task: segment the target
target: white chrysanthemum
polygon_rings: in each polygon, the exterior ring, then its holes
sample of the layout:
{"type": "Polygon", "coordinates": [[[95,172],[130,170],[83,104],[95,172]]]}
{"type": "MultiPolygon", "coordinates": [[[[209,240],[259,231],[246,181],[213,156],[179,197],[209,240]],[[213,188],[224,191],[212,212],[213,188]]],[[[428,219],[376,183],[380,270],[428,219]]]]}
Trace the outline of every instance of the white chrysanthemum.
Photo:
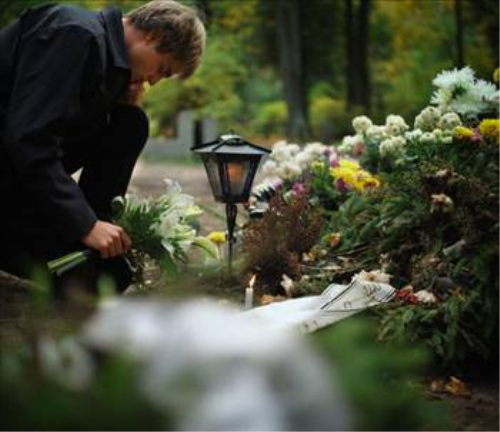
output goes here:
{"type": "Polygon", "coordinates": [[[392,137],[387,139],[382,142],[379,148],[380,153],[382,157],[393,156],[401,156],[404,150],[404,145],[406,144],[406,140],[400,136],[392,137]]]}
{"type": "Polygon", "coordinates": [[[481,80],[477,80],[473,87],[469,91],[475,94],[478,99],[489,101],[495,98],[499,93],[496,86],[492,83],[479,79],[481,80]]]}
{"type": "Polygon", "coordinates": [[[432,131],[437,126],[441,116],[441,111],[439,108],[428,106],[417,115],[416,119],[415,117],[414,127],[423,131],[432,131]]]}
{"type": "Polygon", "coordinates": [[[436,138],[434,134],[431,132],[425,132],[420,136],[419,141],[420,143],[425,144],[432,144],[436,142],[436,138]]]}
{"type": "Polygon", "coordinates": [[[277,172],[280,178],[287,180],[291,180],[296,178],[300,175],[302,171],[299,165],[296,163],[292,161],[287,161],[285,162],[284,162],[277,168],[277,172]]]}
{"type": "Polygon", "coordinates": [[[315,143],[311,143],[307,144],[303,151],[311,154],[316,158],[321,157],[324,155],[325,151],[328,147],[323,144],[318,142],[313,142],[315,143]]]}
{"type": "Polygon", "coordinates": [[[386,122],[385,129],[386,133],[390,136],[396,136],[402,134],[409,129],[409,127],[401,116],[392,114],[387,117],[386,122]]]}
{"type": "Polygon", "coordinates": [[[342,141],[342,143],[338,148],[339,153],[347,154],[351,153],[355,145],[355,144],[359,143],[362,138],[362,137],[358,135],[353,135],[355,136],[345,136],[342,141]]]}
{"type": "Polygon", "coordinates": [[[500,104],[500,90],[496,90],[494,93],[489,96],[488,97],[488,102],[491,104],[497,112],[500,104]]]}
{"type": "Polygon", "coordinates": [[[406,132],[405,131],[404,138],[409,141],[418,140],[422,134],[423,133],[421,129],[418,128],[411,131],[406,132]]]}
{"type": "Polygon", "coordinates": [[[296,144],[290,144],[283,140],[275,143],[272,148],[271,158],[278,162],[282,162],[293,159],[294,156],[300,151],[300,147],[296,144]]]}
{"type": "Polygon", "coordinates": [[[432,83],[440,88],[433,95],[430,103],[437,104],[443,112],[450,111],[455,112],[462,116],[469,117],[475,117],[482,113],[498,110],[498,103],[500,99],[500,94],[494,84],[481,80],[476,80],[474,76],[474,72],[471,68],[467,67],[460,70],[444,71],[436,77],[432,83]]]}
{"type": "Polygon", "coordinates": [[[294,161],[297,165],[298,164],[301,169],[306,169],[315,159],[315,158],[314,154],[310,153],[311,152],[302,151],[295,156],[294,161]]]}
{"type": "Polygon", "coordinates": [[[443,71],[436,76],[432,83],[437,87],[444,89],[455,89],[459,88],[466,89],[473,85],[475,77],[475,72],[469,67],[467,66],[459,70],[456,68],[450,71],[443,71]]]}
{"type": "Polygon", "coordinates": [[[366,116],[356,116],[352,121],[352,125],[357,135],[362,135],[366,133],[369,127],[373,125],[372,121],[366,116]]]}
{"type": "Polygon", "coordinates": [[[366,136],[368,140],[375,142],[381,141],[383,139],[387,137],[386,129],[385,126],[371,125],[366,131],[366,136]]]}
{"type": "Polygon", "coordinates": [[[448,112],[442,116],[439,122],[439,127],[444,130],[454,130],[457,126],[461,126],[462,122],[460,118],[456,113],[452,112],[448,112]]]}
{"type": "Polygon", "coordinates": [[[266,177],[272,177],[277,175],[277,170],[278,164],[273,160],[267,160],[263,165],[261,169],[262,174],[266,177]]]}

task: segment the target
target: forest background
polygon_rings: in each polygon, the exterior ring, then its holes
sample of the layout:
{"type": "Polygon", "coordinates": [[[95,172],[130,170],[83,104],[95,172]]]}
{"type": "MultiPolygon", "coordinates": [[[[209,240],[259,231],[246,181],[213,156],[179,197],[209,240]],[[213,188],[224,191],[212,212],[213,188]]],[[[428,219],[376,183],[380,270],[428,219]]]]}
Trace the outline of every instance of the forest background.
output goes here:
{"type": "MultiPolygon", "coordinates": [[[[284,137],[297,142],[317,141],[332,143],[351,132],[351,119],[360,114],[369,115],[374,121],[382,123],[387,115],[392,113],[402,115],[407,121],[415,117],[430,99],[432,90],[428,83],[442,70],[469,65],[476,71],[478,77],[491,81],[493,72],[499,63],[499,3],[495,0],[184,0],[184,4],[195,5],[205,13],[208,32],[208,45],[203,64],[193,78],[184,82],[172,80],[162,82],[147,91],[144,105],[151,119],[153,135],[172,136],[175,132],[175,120],[181,110],[192,110],[198,119],[209,117],[217,120],[220,131],[228,130],[269,143],[284,137]]],[[[6,26],[26,8],[49,2],[45,0],[3,0],[0,5],[0,27],[6,26]]],[[[96,10],[112,4],[126,11],[146,2],[135,0],[78,0],[57,2],[79,5],[96,10]]]]}

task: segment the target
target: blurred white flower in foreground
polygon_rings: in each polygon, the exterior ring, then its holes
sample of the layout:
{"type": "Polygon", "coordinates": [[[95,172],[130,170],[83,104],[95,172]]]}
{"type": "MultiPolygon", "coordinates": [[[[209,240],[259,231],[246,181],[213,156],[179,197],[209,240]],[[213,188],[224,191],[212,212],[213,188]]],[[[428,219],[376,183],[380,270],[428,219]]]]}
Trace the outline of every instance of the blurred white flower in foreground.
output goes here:
{"type": "Polygon", "coordinates": [[[132,356],[141,362],[143,369],[140,385],[145,396],[155,406],[171,414],[178,430],[347,430],[350,426],[349,414],[344,402],[334,385],[331,373],[305,339],[291,333],[272,331],[256,320],[242,320],[240,314],[209,302],[195,301],[176,306],[153,300],[121,300],[99,312],[84,328],[83,339],[86,344],[101,351],[132,356]]]}

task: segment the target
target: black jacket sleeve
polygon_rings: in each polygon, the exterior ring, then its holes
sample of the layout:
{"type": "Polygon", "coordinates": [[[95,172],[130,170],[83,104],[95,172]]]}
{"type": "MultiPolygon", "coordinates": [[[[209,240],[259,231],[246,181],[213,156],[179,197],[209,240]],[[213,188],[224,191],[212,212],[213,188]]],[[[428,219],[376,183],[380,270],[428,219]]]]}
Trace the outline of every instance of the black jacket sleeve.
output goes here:
{"type": "Polygon", "coordinates": [[[16,76],[5,119],[5,149],[19,181],[30,197],[34,206],[52,223],[57,233],[69,241],[76,241],[91,230],[97,218],[77,184],[66,172],[62,164],[59,144],[68,121],[79,112],[81,85],[86,63],[92,44],[92,35],[77,26],[54,31],[46,30],[27,35],[21,42],[19,48],[19,59],[16,68],[16,76]]]}

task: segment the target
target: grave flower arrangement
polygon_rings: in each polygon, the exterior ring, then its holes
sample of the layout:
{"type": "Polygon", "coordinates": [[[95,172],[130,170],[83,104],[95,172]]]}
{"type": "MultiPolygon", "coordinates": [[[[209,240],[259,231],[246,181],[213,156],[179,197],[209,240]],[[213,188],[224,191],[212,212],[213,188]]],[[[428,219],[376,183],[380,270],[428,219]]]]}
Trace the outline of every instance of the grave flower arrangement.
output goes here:
{"type": "Polygon", "coordinates": [[[349,265],[344,266],[344,273],[360,265],[382,270],[393,275],[393,284],[400,289],[397,302],[382,313],[380,324],[380,337],[386,339],[419,341],[427,345],[444,364],[458,367],[473,358],[477,361],[491,359],[498,346],[498,182],[499,178],[498,115],[498,90],[494,84],[476,80],[470,67],[459,71],[444,71],[432,82],[439,88],[428,105],[414,120],[412,129],[400,118],[389,116],[384,126],[374,126],[367,117],[353,119],[356,136],[345,138],[341,149],[353,151],[347,144],[352,140],[362,141],[366,150],[360,161],[375,170],[382,178],[383,186],[377,194],[350,196],[332,217],[327,228],[342,239],[334,252],[335,256],[349,256],[349,265]]]}
{"type": "Polygon", "coordinates": [[[250,205],[250,214],[257,209],[264,210],[260,212],[262,218],[258,220],[251,220],[243,235],[243,247],[246,271],[259,273],[261,283],[268,286],[265,290],[275,295],[283,292],[280,282],[284,275],[297,279],[301,275],[300,266],[313,246],[318,243],[323,233],[326,214],[337,210],[350,194],[367,194],[381,186],[380,180],[362,168],[356,160],[348,158],[339,158],[336,149],[319,143],[310,143],[302,149],[297,145],[282,141],[275,144],[269,158],[262,167],[265,178],[254,190],[250,205]]]}

